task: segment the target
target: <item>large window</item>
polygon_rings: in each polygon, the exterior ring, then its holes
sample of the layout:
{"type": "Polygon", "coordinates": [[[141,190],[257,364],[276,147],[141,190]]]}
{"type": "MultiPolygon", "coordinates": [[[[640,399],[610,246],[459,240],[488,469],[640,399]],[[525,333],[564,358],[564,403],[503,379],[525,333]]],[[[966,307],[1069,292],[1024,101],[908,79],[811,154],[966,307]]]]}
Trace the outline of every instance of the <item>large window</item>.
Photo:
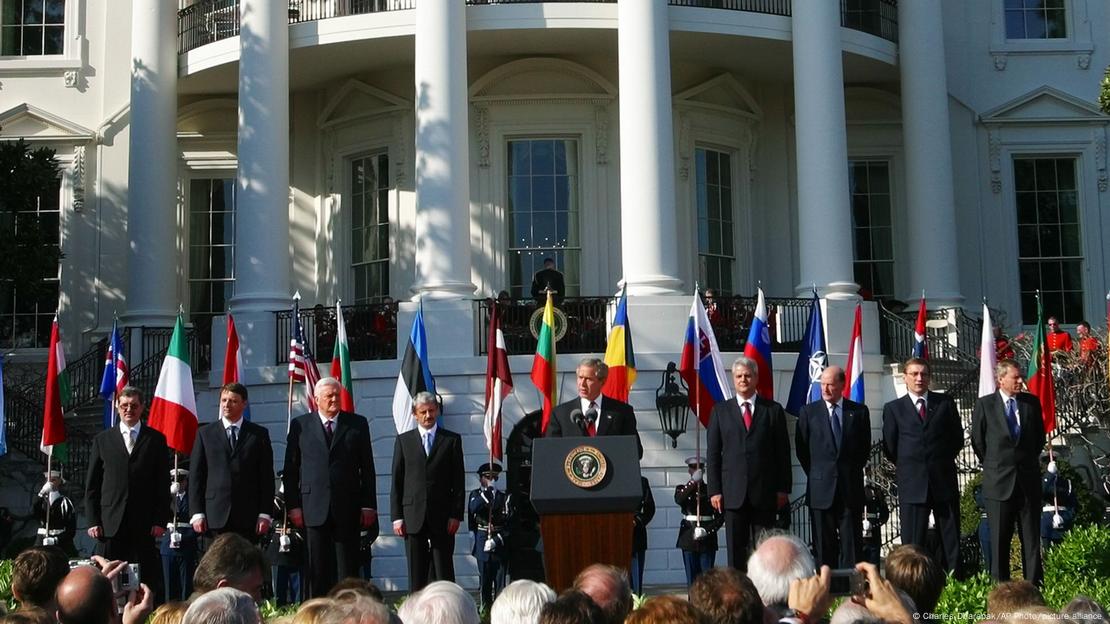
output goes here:
{"type": "Polygon", "coordinates": [[[1007,39],[1067,39],[1067,27],[1066,0],[1005,0],[1005,27],[1007,39]]]}
{"type": "Polygon", "coordinates": [[[553,258],[558,269],[564,273],[566,291],[563,296],[577,296],[579,292],[579,271],[580,253],[578,190],[578,141],[573,139],[547,138],[508,141],[508,217],[509,237],[508,262],[511,294],[515,297],[529,297],[533,274],[543,268],[544,258],[553,258]]]}
{"type": "Polygon", "coordinates": [[[66,0],[0,0],[0,56],[27,56],[60,55],[64,53],[66,0]]]}
{"type": "Polygon", "coordinates": [[[230,178],[216,179],[193,179],[190,184],[189,228],[189,265],[190,313],[194,320],[226,313],[228,302],[231,298],[234,284],[235,226],[235,178],[230,178]]]}
{"type": "Polygon", "coordinates": [[[733,294],[733,266],[735,257],[733,239],[732,165],[730,153],[697,147],[695,151],[696,171],[696,201],[698,221],[699,280],[703,289],[713,288],[720,294],[733,294]]]}
{"type": "Polygon", "coordinates": [[[384,153],[357,158],[351,161],[351,201],[352,205],[351,248],[351,259],[355,304],[376,303],[389,295],[389,193],[388,156],[384,153]]]}
{"type": "Polygon", "coordinates": [[[854,276],[863,293],[871,298],[886,298],[894,295],[894,258],[892,238],[890,167],[887,161],[852,161],[849,166],[849,184],[853,223],[854,255],[854,276]]]}
{"type": "MultiPolygon", "coordinates": [[[[58,307],[60,262],[59,267],[52,274],[45,276],[35,291],[21,290],[11,283],[0,283],[0,348],[45,348],[49,346],[52,321],[58,307]]],[[[60,177],[40,195],[35,209],[15,213],[12,219],[4,218],[0,223],[0,236],[18,236],[21,228],[35,222],[48,237],[48,244],[57,250],[60,246],[60,188],[61,182],[60,177]]],[[[14,258],[6,258],[4,262],[15,262],[14,258]]]]}
{"type": "Polygon", "coordinates": [[[1082,254],[1076,174],[1076,160],[1072,158],[1015,158],[1014,163],[1018,233],[1018,246],[1022,315],[1024,324],[1033,324],[1037,321],[1036,292],[1040,290],[1046,314],[1056,316],[1062,323],[1076,323],[1083,319],[1082,254]]]}

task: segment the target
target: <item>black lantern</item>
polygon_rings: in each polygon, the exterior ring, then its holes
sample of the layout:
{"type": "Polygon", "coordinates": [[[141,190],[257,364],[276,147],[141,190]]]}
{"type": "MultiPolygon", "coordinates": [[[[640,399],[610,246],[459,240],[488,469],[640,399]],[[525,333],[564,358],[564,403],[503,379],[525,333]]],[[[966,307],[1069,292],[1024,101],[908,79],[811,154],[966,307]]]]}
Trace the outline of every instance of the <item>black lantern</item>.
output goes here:
{"type": "Polygon", "coordinates": [[[660,421],[662,431],[672,439],[672,448],[677,448],[677,437],[683,434],[686,430],[689,413],[688,394],[683,391],[685,385],[680,376],[676,382],[677,369],[675,362],[668,362],[667,367],[663,374],[662,381],[656,392],[656,406],[660,421]]]}

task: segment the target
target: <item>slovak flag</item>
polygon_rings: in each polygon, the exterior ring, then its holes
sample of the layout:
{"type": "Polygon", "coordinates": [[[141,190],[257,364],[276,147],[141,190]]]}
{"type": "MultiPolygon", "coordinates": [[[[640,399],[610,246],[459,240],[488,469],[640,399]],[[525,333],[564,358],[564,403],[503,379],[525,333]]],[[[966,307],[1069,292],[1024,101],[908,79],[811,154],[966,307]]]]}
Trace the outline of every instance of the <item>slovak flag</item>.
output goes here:
{"type": "Polygon", "coordinates": [[[846,367],[849,384],[844,388],[843,397],[858,403],[865,403],[863,371],[862,322],[862,313],[861,304],[857,303],[846,367]]]}
{"type": "Polygon", "coordinates": [[[690,407],[694,409],[703,425],[708,425],[711,409],[718,402],[732,398],[733,394],[732,387],[724,367],[716,339],[698,291],[696,289],[686,330],[679,371],[681,376],[691,391],[689,397],[690,407]]]}
{"type": "Polygon", "coordinates": [[[756,308],[744,351],[744,355],[756,362],[758,368],[757,372],[758,378],[757,393],[760,397],[770,400],[774,399],[772,364],[772,354],[768,321],[768,314],[763,291],[759,287],[756,308]]]}
{"type": "Polygon", "coordinates": [[[914,333],[914,343],[912,351],[912,358],[928,359],[928,348],[926,340],[926,301],[923,293],[920,301],[918,315],[916,321],[914,333]]]}

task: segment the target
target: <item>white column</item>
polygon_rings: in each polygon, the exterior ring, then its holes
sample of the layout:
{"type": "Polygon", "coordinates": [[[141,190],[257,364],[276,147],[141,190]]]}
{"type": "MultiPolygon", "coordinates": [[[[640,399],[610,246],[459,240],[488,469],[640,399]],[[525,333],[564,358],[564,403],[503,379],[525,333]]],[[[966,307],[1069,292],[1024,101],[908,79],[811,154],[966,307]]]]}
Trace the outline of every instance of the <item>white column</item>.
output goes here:
{"type": "Polygon", "coordinates": [[[800,280],[796,290],[799,295],[807,294],[815,283],[823,295],[832,298],[855,298],[859,286],[854,283],[853,264],[852,225],[849,202],[846,126],[840,29],[840,3],[831,1],[806,2],[804,7],[797,7],[792,16],[797,167],[800,280]]]}
{"type": "Polygon", "coordinates": [[[272,364],[274,325],[272,311],[291,306],[289,277],[291,269],[289,245],[289,121],[288,24],[287,3],[270,0],[242,0],[240,9],[241,21],[238,107],[239,111],[235,251],[235,289],[231,302],[244,348],[244,360],[247,367],[272,364]]]}
{"type": "Polygon", "coordinates": [[[162,0],[134,0],[132,12],[132,34],[131,92],[127,212],[128,264],[125,324],[136,326],[172,326],[178,309],[176,240],[177,196],[177,153],[176,130],[177,94],[176,15],[173,4],[162,0]]]}
{"type": "Polygon", "coordinates": [[[435,299],[458,299],[472,297],[477,287],[472,283],[471,264],[468,131],[468,95],[465,3],[458,0],[420,0],[416,5],[415,58],[416,128],[416,282],[411,290],[419,296],[435,299]]]}
{"type": "Polygon", "coordinates": [[[898,2],[899,48],[907,204],[901,213],[906,217],[908,248],[907,264],[913,267],[905,298],[910,301],[925,289],[930,306],[958,306],[964,301],[960,291],[948,99],[942,18],[939,2],[898,2]]]}
{"type": "Polygon", "coordinates": [[[676,232],[672,101],[670,71],[668,6],[664,0],[618,0],[618,56],[620,103],[620,156],[621,242],[623,277],[632,295],[675,294],[681,292],[682,282],[679,277],[676,232]]]}

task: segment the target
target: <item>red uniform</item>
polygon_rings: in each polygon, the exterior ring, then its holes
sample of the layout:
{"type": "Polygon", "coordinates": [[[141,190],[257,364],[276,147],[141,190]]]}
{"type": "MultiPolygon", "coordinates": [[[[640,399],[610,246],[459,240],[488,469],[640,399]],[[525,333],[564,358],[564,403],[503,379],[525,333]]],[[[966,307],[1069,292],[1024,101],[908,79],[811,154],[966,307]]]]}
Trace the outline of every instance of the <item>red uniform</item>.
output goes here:
{"type": "Polygon", "coordinates": [[[1050,351],[1054,352],[1059,351],[1070,352],[1074,349],[1072,339],[1069,333],[1065,331],[1058,332],[1050,332],[1047,336],[1047,345],[1050,351]]]}

